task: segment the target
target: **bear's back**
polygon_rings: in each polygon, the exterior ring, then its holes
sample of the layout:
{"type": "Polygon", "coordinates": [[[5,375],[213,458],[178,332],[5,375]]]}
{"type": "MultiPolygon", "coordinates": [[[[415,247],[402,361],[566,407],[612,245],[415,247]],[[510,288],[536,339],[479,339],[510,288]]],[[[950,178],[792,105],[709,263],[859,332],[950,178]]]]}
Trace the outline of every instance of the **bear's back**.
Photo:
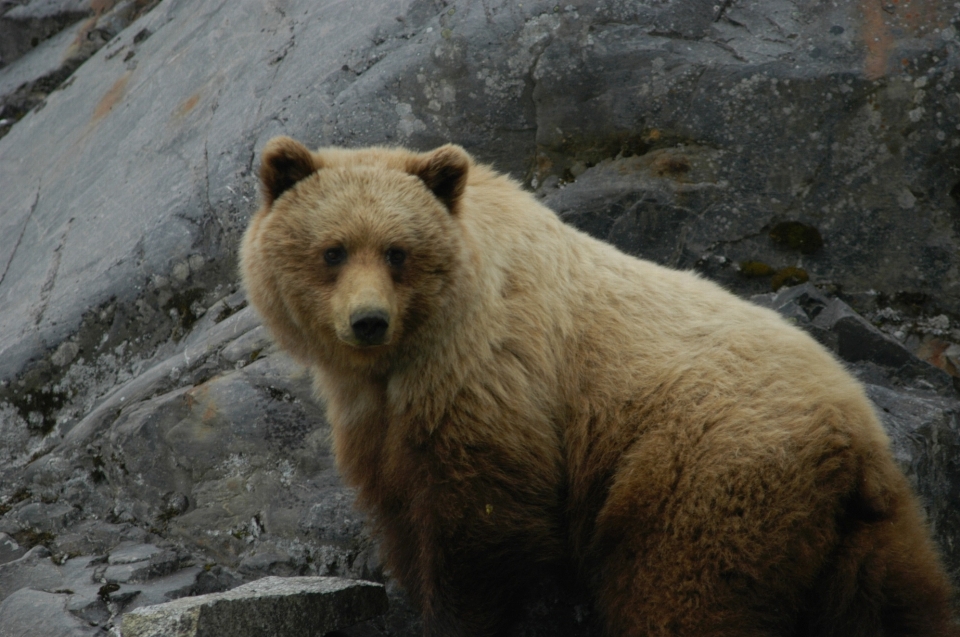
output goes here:
{"type": "Polygon", "coordinates": [[[467,188],[463,224],[478,256],[489,302],[487,320],[504,331],[498,336],[552,350],[551,360],[565,390],[564,403],[576,405],[585,397],[601,397],[609,404],[582,406],[582,410],[621,409],[623,404],[643,404],[646,414],[659,410],[661,418],[698,426],[694,413],[728,427],[731,436],[745,436],[737,422],[750,422],[751,434],[756,440],[801,435],[800,429],[820,427],[817,418],[797,418],[798,414],[831,408],[845,414],[835,424],[867,446],[887,446],[887,440],[859,383],[821,344],[774,312],[741,299],[693,273],[673,270],[626,254],[561,222],[557,216],[506,178],[482,172],[467,188]]]}

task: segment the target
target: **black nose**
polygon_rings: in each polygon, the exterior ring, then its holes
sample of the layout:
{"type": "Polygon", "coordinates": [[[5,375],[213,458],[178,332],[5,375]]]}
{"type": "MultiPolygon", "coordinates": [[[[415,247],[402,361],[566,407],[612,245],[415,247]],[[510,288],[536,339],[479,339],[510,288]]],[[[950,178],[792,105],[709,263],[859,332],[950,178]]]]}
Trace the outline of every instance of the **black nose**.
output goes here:
{"type": "Polygon", "coordinates": [[[361,343],[367,345],[377,345],[383,343],[389,324],[389,315],[385,312],[381,310],[359,312],[351,316],[351,326],[354,334],[361,343]]]}

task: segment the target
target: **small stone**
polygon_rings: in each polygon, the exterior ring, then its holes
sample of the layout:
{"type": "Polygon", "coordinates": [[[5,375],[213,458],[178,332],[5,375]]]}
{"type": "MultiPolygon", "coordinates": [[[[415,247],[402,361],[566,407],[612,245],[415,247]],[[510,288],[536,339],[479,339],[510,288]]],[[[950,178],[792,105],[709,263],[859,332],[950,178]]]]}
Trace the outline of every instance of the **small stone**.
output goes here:
{"type": "Polygon", "coordinates": [[[577,161],[569,169],[572,176],[576,178],[583,174],[587,169],[586,164],[581,161],[577,161]]]}
{"type": "Polygon", "coordinates": [[[198,254],[194,254],[189,257],[188,261],[191,272],[196,273],[200,271],[205,264],[205,260],[203,256],[198,254]]]}
{"type": "Polygon", "coordinates": [[[913,209],[916,203],[916,198],[910,190],[903,188],[897,197],[897,202],[902,209],[913,209]]]}
{"type": "Polygon", "coordinates": [[[173,276],[177,281],[184,282],[189,278],[190,274],[190,267],[189,263],[185,262],[180,262],[175,265],[172,272],[173,276]]]}
{"type": "Polygon", "coordinates": [[[54,353],[51,358],[51,360],[56,367],[64,367],[70,364],[76,357],[79,352],[79,346],[76,342],[68,341],[61,344],[54,353]]]}

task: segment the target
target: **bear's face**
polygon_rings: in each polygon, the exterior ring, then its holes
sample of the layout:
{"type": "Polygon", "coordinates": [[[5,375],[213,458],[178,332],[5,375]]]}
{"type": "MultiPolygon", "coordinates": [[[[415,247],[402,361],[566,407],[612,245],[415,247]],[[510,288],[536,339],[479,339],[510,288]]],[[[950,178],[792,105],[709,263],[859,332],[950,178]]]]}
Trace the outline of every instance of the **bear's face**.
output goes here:
{"type": "Polygon", "coordinates": [[[242,256],[243,272],[250,296],[282,344],[304,358],[354,366],[369,364],[418,329],[440,307],[459,258],[458,222],[455,215],[468,170],[469,157],[457,147],[445,147],[423,155],[387,149],[311,153],[292,139],[273,139],[264,150],[261,177],[265,202],[246,234],[242,256]]]}

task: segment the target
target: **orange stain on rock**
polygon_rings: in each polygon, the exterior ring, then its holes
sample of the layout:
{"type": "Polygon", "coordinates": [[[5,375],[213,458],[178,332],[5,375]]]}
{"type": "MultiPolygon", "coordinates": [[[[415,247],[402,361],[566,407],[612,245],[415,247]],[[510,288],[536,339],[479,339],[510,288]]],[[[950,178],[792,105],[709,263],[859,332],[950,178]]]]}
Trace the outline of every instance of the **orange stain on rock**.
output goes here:
{"type": "Polygon", "coordinates": [[[219,413],[219,409],[217,403],[210,395],[210,388],[206,382],[187,391],[184,398],[187,407],[194,415],[201,410],[200,421],[203,425],[210,426],[214,423],[219,413]]]}
{"type": "Polygon", "coordinates": [[[958,370],[951,359],[952,349],[956,347],[954,344],[937,338],[933,338],[923,343],[916,353],[918,357],[945,371],[953,376],[960,376],[960,370],[958,370]]]}
{"type": "Polygon", "coordinates": [[[77,54],[88,40],[89,36],[97,26],[100,18],[103,14],[109,11],[117,4],[117,0],[91,0],[90,6],[94,13],[81,27],[75,39],[68,48],[64,57],[64,61],[77,54]]]}
{"type": "Polygon", "coordinates": [[[867,50],[864,73],[868,80],[875,80],[887,74],[889,56],[893,43],[893,38],[885,19],[887,15],[878,0],[866,0],[860,3],[863,16],[863,38],[867,50]]]}
{"type": "MultiPolygon", "coordinates": [[[[866,52],[864,67],[864,75],[869,79],[874,80],[884,76],[893,70],[890,66],[890,56],[894,51],[898,41],[935,36],[937,30],[949,26],[951,18],[951,11],[942,0],[860,0],[860,10],[863,20],[861,33],[866,52]]],[[[910,61],[902,59],[903,66],[907,66],[910,61]]]]}
{"type": "Polygon", "coordinates": [[[205,410],[201,418],[203,424],[207,425],[211,425],[217,416],[218,412],[217,405],[213,401],[209,401],[205,410]]]}
{"type": "Polygon", "coordinates": [[[176,117],[183,117],[193,110],[199,101],[201,96],[200,92],[197,92],[180,104],[176,111],[176,117]]]}
{"type": "Polygon", "coordinates": [[[121,100],[125,92],[126,87],[132,73],[128,70],[117,80],[100,101],[94,111],[93,117],[93,121],[98,121],[111,111],[114,106],[121,100]]]}
{"type": "Polygon", "coordinates": [[[89,35],[98,24],[99,14],[85,20],[76,37],[69,46],[62,58],[63,62],[80,52],[81,47],[87,42],[89,35]]]}

